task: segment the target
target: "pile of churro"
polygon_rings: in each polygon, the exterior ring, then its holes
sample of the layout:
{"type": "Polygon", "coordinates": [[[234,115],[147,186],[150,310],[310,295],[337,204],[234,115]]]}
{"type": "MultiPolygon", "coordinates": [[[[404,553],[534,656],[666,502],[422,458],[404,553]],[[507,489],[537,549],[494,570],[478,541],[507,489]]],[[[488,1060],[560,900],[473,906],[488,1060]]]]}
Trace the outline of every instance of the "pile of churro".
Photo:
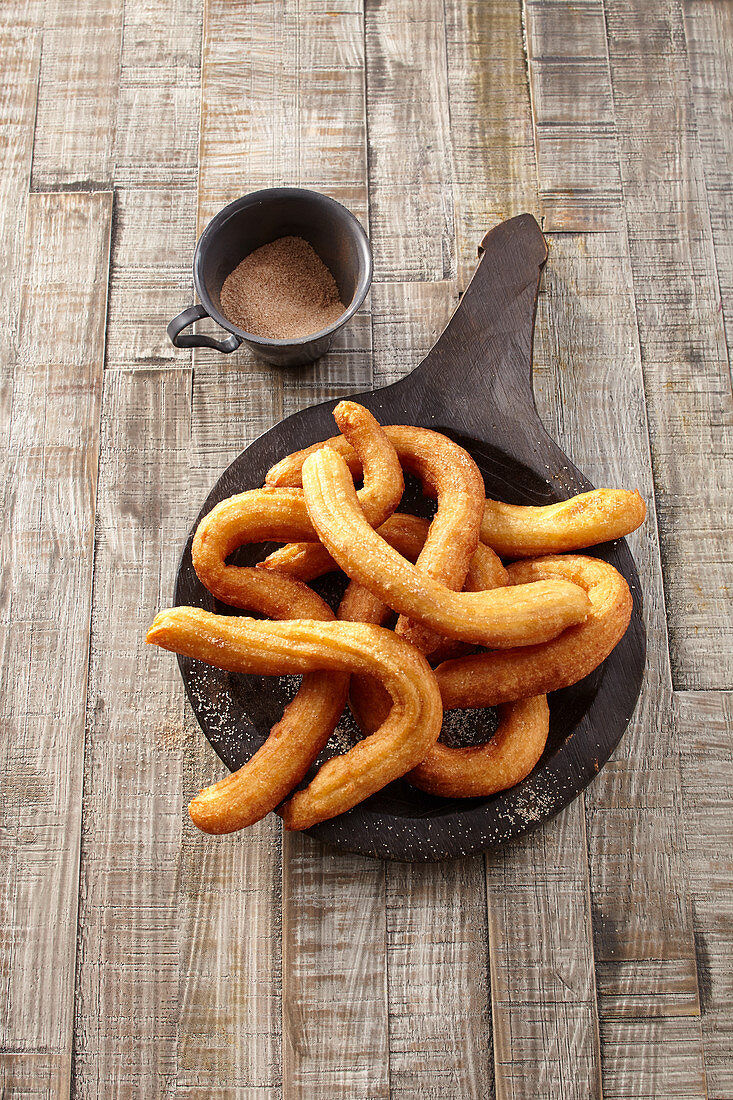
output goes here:
{"type": "Polygon", "coordinates": [[[333,411],[340,434],[283,459],[268,472],[265,486],[221,501],[199,524],[192,545],[193,565],[202,584],[223,603],[267,618],[220,615],[189,606],[161,611],[149,630],[146,641],[231,672],[265,676],[302,675],[301,686],[260,749],[237,771],[199,793],[188,806],[192,821],[203,831],[217,834],[238,831],[276,810],[288,829],[301,830],[343,813],[400,777],[428,793],[454,798],[488,796],[515,785],[529,774],[543,754],[550,726],[547,694],[581,681],[602,662],[625,634],[633,602],[625,579],[606,561],[575,552],[626,535],[641,525],[647,510],[637,491],[598,489],[548,507],[523,507],[487,499],[480,471],[467,451],[440,433],[407,425],[380,426],[368,409],[344,400],[333,411]],[[498,728],[487,743],[463,747],[440,741],[444,710],[498,707],[498,728]],[[330,738],[347,704],[365,736],[347,751],[326,761],[307,785],[297,789],[330,738]],[[403,471],[415,476],[437,507],[431,522],[397,511],[404,492],[403,471]],[[308,583],[337,568],[350,579],[336,614],[308,583]],[[268,541],[285,544],[253,568],[227,563],[240,546],[268,541]]]}

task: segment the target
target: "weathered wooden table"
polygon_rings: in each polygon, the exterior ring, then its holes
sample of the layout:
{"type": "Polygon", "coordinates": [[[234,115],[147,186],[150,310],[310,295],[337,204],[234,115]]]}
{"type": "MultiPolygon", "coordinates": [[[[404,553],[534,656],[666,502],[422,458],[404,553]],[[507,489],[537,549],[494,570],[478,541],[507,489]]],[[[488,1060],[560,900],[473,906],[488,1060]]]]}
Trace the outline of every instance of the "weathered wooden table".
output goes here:
{"type": "Polygon", "coordinates": [[[2,803],[2,1095],[6,1097],[184,1097],[188,1100],[375,1100],[379,1098],[730,1098],[733,1094],[733,973],[730,549],[731,415],[729,356],[733,333],[733,4],[722,0],[339,0],[7,0],[0,8],[0,203],[3,462],[2,803]],[[306,404],[398,378],[416,364],[438,334],[472,271],[477,241],[496,221],[527,209],[541,219],[551,244],[536,337],[536,393],[548,429],[596,483],[639,488],[651,506],[648,524],[630,540],[644,581],[650,649],[645,689],[625,740],[585,796],[533,836],[484,858],[420,867],[335,855],[267,820],[242,835],[218,839],[198,834],[184,812],[188,796],[223,770],[188,713],[174,659],[142,645],[146,626],[171,594],[179,546],[211,483],[246,443],[276,420],[306,404]],[[242,353],[174,352],[164,324],[192,300],[190,264],[198,229],[232,196],[277,182],[312,186],[343,200],[370,228],[376,275],[368,306],[328,357],[304,371],[280,374],[242,353]]]}

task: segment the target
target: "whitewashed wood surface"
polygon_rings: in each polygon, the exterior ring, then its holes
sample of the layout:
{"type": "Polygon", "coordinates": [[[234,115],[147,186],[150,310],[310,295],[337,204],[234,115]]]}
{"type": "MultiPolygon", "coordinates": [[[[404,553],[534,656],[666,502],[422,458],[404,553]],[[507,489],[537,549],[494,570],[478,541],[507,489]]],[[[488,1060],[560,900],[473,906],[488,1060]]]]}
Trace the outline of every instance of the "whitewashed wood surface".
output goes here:
{"type": "Polygon", "coordinates": [[[0,1095],[4,1098],[185,1098],[189,1100],[730,1100],[733,1095],[732,567],[731,563],[733,268],[733,4],[724,0],[4,0],[0,10],[0,410],[2,427],[0,923],[0,1095]],[[651,508],[647,525],[631,539],[645,588],[650,660],[643,694],[624,742],[588,792],[539,832],[487,857],[421,867],[333,854],[267,820],[240,836],[207,838],[192,828],[184,809],[190,794],[223,771],[187,709],[173,659],[142,644],[147,623],[170,598],[180,544],[210,485],[245,444],[284,415],[319,400],[396,380],[417,364],[441,330],[472,272],[478,240],[497,221],[526,210],[540,218],[551,246],[537,319],[535,393],[548,429],[596,483],[640,488],[651,508]],[[228,199],[277,183],[310,186],[343,200],[371,232],[376,277],[366,306],[322,362],[284,375],[249,356],[173,350],[164,325],[192,300],[191,257],[198,231],[228,199]]]}

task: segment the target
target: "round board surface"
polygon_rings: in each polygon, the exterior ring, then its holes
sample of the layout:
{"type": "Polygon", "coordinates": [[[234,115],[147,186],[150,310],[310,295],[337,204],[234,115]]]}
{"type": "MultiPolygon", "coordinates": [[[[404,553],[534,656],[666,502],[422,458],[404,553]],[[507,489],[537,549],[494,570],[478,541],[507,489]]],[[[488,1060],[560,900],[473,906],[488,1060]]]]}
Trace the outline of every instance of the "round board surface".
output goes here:
{"type": "MultiPolygon", "coordinates": [[[[641,684],[645,650],[638,577],[625,540],[585,550],[610,562],[628,579],[634,598],[634,611],[628,632],[610,656],[589,678],[550,695],[550,732],[543,756],[528,777],[514,788],[487,798],[463,800],[432,797],[399,780],[344,815],[310,829],[309,834],[338,848],[377,857],[411,861],[428,861],[463,856],[496,846],[537,827],[567,805],[590,782],[615,748],[632,714],[641,684]]],[[[188,696],[205,735],[228,768],[236,770],[260,747],[297,687],[297,677],[273,678],[235,675],[180,656],[179,662],[188,696]]],[[[435,425],[469,450],[482,471],[488,496],[519,504],[547,504],[566,496],[509,455],[435,425]]],[[[239,613],[214,599],[197,579],[189,556],[193,531],[182,554],[174,602],[228,614],[239,613]]],[[[455,743],[477,743],[487,740],[495,727],[493,710],[451,712],[447,717],[445,734],[455,743]]],[[[213,488],[199,519],[222,499],[262,484],[261,476],[253,484],[251,448],[236,459],[213,488]]],[[[318,762],[347,749],[357,735],[356,725],[346,712],[318,762]]],[[[418,485],[410,483],[400,510],[429,515],[431,505],[420,496],[418,485]]],[[[314,586],[335,607],[345,582],[333,573],[314,586]]],[[[248,546],[234,560],[239,564],[252,564],[272,547],[248,546]]],[[[578,491],[592,487],[586,482],[578,491]]]]}

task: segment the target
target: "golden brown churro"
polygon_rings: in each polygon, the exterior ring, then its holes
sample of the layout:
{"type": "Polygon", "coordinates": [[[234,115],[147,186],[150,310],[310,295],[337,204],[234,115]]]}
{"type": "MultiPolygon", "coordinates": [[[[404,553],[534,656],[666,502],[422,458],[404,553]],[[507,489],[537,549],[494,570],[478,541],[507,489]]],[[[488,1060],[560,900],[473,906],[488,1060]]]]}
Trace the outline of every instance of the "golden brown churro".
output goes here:
{"type": "Polygon", "coordinates": [[[485,797],[514,786],[527,776],[541,756],[545,746],[549,729],[549,710],[545,694],[536,697],[505,704],[499,708],[499,726],[491,739],[484,744],[467,747],[452,747],[439,742],[433,745],[424,761],[406,775],[406,779],[415,786],[431,794],[454,798],[485,797]]]}
{"type": "Polygon", "coordinates": [[[554,639],[543,644],[498,652],[476,654],[443,663],[436,671],[445,708],[493,706],[504,702],[551,692],[578,682],[595,669],[608,655],[625,633],[632,612],[632,598],[626,581],[612,566],[600,559],[579,555],[564,555],[514,563],[507,568],[512,584],[523,584],[536,580],[562,577],[584,588],[590,600],[590,611],[584,623],[570,627],[554,639]]]}
{"type": "Polygon", "coordinates": [[[257,606],[257,610],[276,618],[288,618],[292,587],[279,584],[283,579],[298,584],[283,576],[273,585],[272,580],[279,575],[255,569],[227,564],[226,558],[241,546],[262,541],[304,537],[313,532],[301,490],[293,489],[283,490],[255,489],[226,499],[214,507],[199,524],[192,545],[192,559],[197,575],[208,590],[225,603],[238,607],[252,608],[252,598],[263,599],[266,592],[272,602],[270,607],[257,606]]]}
{"type": "MultiPolygon", "coordinates": [[[[418,477],[427,493],[437,498],[438,506],[423,548],[416,563],[418,571],[447,588],[460,590],[464,582],[469,563],[478,543],[478,533],[484,506],[484,486],[478,467],[464,449],[440,433],[408,425],[385,426],[384,431],[395,449],[404,469],[418,477]]],[[[275,486],[294,486],[302,484],[302,467],[307,457],[326,446],[340,453],[356,478],[360,470],[358,458],[342,435],[289,456],[270,470],[266,478],[267,484],[275,486]]],[[[438,638],[423,625],[400,620],[397,631],[428,654],[438,643],[438,638]]]]}
{"type": "Polygon", "coordinates": [[[315,452],[306,459],[303,468],[304,493],[311,520],[327,550],[350,577],[357,580],[395,610],[423,623],[433,630],[450,637],[499,648],[531,644],[554,637],[569,625],[582,621],[586,616],[589,604],[585,592],[576,585],[560,579],[472,593],[453,592],[424,574],[395,551],[364,521],[346,462],[335,452],[327,448],[315,452]]]}
{"type": "MultiPolygon", "coordinates": [[[[257,565],[258,569],[273,571],[306,583],[339,568],[322,543],[302,542],[292,542],[273,553],[257,565]]],[[[424,545],[430,525],[428,520],[408,514],[396,512],[378,528],[379,535],[402,556],[415,563],[424,545]]],[[[491,548],[479,543],[470,564],[464,586],[466,591],[479,591],[508,584],[508,576],[498,556],[491,548]]]]}
{"type": "MultiPolygon", "coordinates": [[[[626,631],[631,616],[632,600],[626,580],[604,560],[578,555],[565,555],[515,563],[508,567],[510,583],[520,584],[556,576],[564,577],[587,590],[591,610],[585,622],[569,628],[553,640],[539,645],[475,654],[444,662],[435,670],[445,710],[493,706],[554,691],[572,685],[591,673],[609,654],[626,631]]],[[[381,722],[388,704],[378,685],[366,678],[354,677],[350,689],[350,706],[361,729],[368,733],[381,722]]],[[[358,592],[352,599],[355,613],[367,613],[370,607],[363,598],[357,603],[358,592]]]]}
{"type": "MultiPolygon", "coordinates": [[[[282,808],[283,820],[288,829],[303,829],[346,811],[419,763],[437,738],[443,718],[435,676],[422,655],[391,632],[372,625],[298,620],[281,623],[215,615],[197,608],[180,607],[159,613],[147,635],[148,642],[234,672],[274,675],[322,670],[341,673],[358,672],[380,677],[395,703],[379,730],[343,755],[325,762],[307,788],[296,793],[282,808]]],[[[225,816],[220,814],[217,831],[228,831],[225,816]]],[[[281,757],[273,757],[270,764],[274,769],[281,757]]],[[[231,829],[240,827],[233,815],[231,829]]]]}
{"type": "Polygon", "coordinates": [[[584,493],[562,502],[540,507],[513,505],[487,499],[481,526],[481,539],[503,557],[511,559],[538,556],[582,549],[625,536],[640,526],[646,516],[646,506],[638,492],[602,488],[584,493]]]}
{"type": "MultiPolygon", "coordinates": [[[[251,543],[270,540],[313,539],[317,537],[308,517],[301,488],[277,490],[263,488],[232,496],[214,507],[199,524],[192,546],[192,560],[197,574],[204,585],[222,601],[234,606],[254,609],[252,598],[268,592],[273,602],[272,609],[256,605],[256,609],[277,618],[287,618],[289,589],[272,580],[272,576],[253,568],[228,565],[225,560],[234,550],[251,543]]],[[[391,514],[401,497],[404,485],[401,467],[395,451],[381,427],[369,411],[353,402],[341,401],[333,413],[344,434],[359,455],[364,468],[364,486],[357,494],[367,522],[379,525],[391,514]]]]}
{"type": "Polygon", "coordinates": [[[381,426],[367,409],[355,402],[343,400],[337,405],[332,414],[343,435],[360,459],[363,473],[363,487],[356,493],[367,523],[374,527],[381,525],[392,513],[399,503],[404,491],[404,482],[401,465],[395,449],[381,426]]]}
{"type": "MultiPolygon", "coordinates": [[[[367,622],[384,626],[392,610],[377,597],[357,582],[353,580],[346,589],[338,610],[338,618],[343,621],[367,622]]],[[[416,560],[427,533],[428,521],[396,512],[378,531],[394,548],[411,562],[416,560]]],[[[490,548],[480,543],[471,562],[464,589],[470,591],[483,591],[509,584],[508,574],[497,556],[490,548]]],[[[388,712],[391,702],[380,683],[371,677],[352,676],[350,689],[352,706],[358,721],[360,715],[380,716],[378,726],[388,712]]],[[[448,659],[460,654],[463,643],[444,638],[432,656],[436,657],[441,650],[445,655],[442,659],[448,659]]]]}

